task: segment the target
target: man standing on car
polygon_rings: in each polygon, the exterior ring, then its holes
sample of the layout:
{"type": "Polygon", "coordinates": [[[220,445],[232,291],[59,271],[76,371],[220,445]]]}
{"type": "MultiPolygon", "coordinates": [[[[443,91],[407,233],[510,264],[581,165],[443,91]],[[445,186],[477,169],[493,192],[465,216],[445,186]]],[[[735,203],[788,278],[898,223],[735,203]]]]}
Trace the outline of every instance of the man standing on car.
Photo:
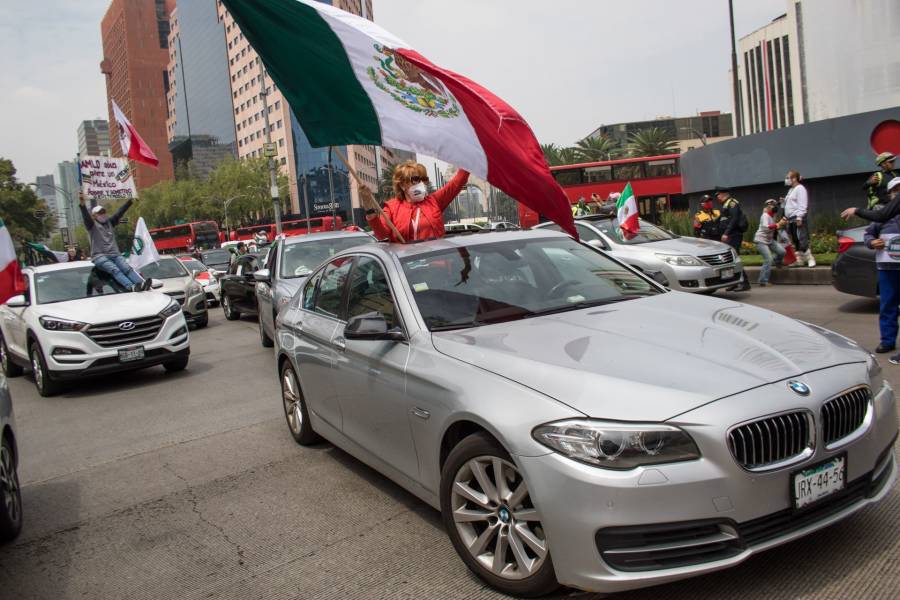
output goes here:
{"type": "Polygon", "coordinates": [[[98,205],[89,210],[86,208],[84,195],[80,195],[79,202],[83,220],[90,240],[91,252],[91,260],[98,269],[111,275],[119,285],[132,291],[144,291],[150,289],[151,280],[145,280],[132,268],[121,254],[118,248],[115,235],[115,227],[133,202],[130,198],[111,218],[107,216],[105,207],[98,205]]]}
{"type": "MultiPolygon", "coordinates": [[[[806,188],[801,182],[801,176],[797,171],[792,170],[787,173],[784,183],[790,188],[784,202],[784,210],[788,223],[788,230],[792,241],[800,256],[800,260],[806,260],[809,268],[815,267],[816,263],[810,249],[808,211],[808,194],[806,188]]],[[[799,260],[795,265],[800,266],[799,260]]]]}
{"type": "MultiPolygon", "coordinates": [[[[722,206],[720,219],[721,235],[721,241],[731,246],[739,256],[744,233],[749,226],[748,221],[738,201],[732,197],[728,189],[721,187],[716,187],[715,191],[717,200],[722,206]]],[[[741,282],[734,287],[729,289],[736,291],[750,291],[750,284],[746,272],[742,271],[741,282]]]]}

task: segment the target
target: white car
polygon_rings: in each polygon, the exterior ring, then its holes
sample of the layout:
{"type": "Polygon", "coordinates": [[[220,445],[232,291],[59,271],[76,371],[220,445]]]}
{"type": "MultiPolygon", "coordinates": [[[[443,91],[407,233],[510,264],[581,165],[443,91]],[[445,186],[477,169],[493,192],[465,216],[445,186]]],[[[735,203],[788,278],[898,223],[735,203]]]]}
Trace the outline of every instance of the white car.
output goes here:
{"type": "Polygon", "coordinates": [[[198,328],[206,327],[208,323],[207,298],[201,282],[195,280],[182,261],[177,258],[169,256],[162,256],[159,261],[140,267],[140,274],[146,279],[151,279],[160,284],[159,291],[175,299],[181,307],[187,323],[198,328]]]}
{"type": "Polygon", "coordinates": [[[119,371],[134,370],[161,364],[169,371],[181,371],[187,366],[190,352],[188,328],[179,303],[168,296],[154,291],[126,292],[108,276],[96,270],[91,262],[79,261],[25,268],[26,293],[11,298],[0,307],[0,364],[6,377],[20,376],[24,367],[31,367],[39,394],[49,397],[61,391],[63,382],[119,371]]]}
{"type": "Polygon", "coordinates": [[[198,284],[200,284],[205,295],[208,307],[218,305],[220,294],[220,285],[219,278],[224,272],[215,271],[201,262],[191,257],[178,257],[183,265],[194,277],[198,284]]]}
{"type": "Polygon", "coordinates": [[[473,223],[466,224],[464,223],[447,223],[445,226],[445,232],[449,234],[464,233],[477,233],[483,231],[482,227],[473,223]]]}

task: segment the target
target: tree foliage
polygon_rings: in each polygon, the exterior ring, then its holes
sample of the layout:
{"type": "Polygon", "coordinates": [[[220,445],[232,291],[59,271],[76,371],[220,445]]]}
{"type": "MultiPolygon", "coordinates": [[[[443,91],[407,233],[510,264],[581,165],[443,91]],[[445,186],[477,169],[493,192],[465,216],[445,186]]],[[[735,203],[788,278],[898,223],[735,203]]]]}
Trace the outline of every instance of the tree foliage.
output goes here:
{"type": "Polygon", "coordinates": [[[634,157],[655,156],[675,153],[678,151],[676,141],[668,130],[655,127],[640,130],[632,134],[629,138],[628,151],[629,155],[634,157]]]}
{"type": "Polygon", "coordinates": [[[579,162],[596,162],[615,159],[620,155],[621,151],[615,141],[605,136],[601,136],[594,138],[590,137],[577,141],[573,150],[579,162]]]}
{"type": "Polygon", "coordinates": [[[16,177],[16,170],[11,160],[0,157],[0,215],[14,240],[19,241],[44,240],[55,227],[55,219],[49,214],[49,208],[44,201],[35,194],[34,190],[18,181],[16,177]]]}

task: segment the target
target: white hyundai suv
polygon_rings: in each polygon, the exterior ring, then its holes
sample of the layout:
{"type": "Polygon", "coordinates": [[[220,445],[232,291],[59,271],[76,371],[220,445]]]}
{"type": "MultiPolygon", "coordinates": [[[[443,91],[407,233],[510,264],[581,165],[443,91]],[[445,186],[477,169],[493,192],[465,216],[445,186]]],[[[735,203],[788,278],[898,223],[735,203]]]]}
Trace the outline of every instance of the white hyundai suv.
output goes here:
{"type": "Polygon", "coordinates": [[[0,364],[7,377],[19,376],[25,366],[32,369],[36,386],[42,397],[60,393],[63,382],[118,371],[133,370],[161,364],[169,371],[181,371],[187,366],[190,352],[188,328],[179,303],[167,295],[153,291],[127,292],[107,275],[95,269],[91,262],[80,261],[24,268],[26,293],[11,298],[0,307],[0,364]]]}

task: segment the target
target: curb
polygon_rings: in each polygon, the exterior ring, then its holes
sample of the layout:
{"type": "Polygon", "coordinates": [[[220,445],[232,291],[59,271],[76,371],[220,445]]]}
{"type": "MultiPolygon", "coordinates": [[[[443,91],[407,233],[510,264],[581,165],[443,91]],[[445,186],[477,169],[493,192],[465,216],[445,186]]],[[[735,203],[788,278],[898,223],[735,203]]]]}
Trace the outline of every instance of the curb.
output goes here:
{"type": "MultiPolygon", "coordinates": [[[[831,266],[818,266],[813,268],[803,267],[783,267],[779,269],[773,267],[770,276],[770,282],[775,284],[788,285],[832,285],[831,266]]],[[[751,283],[756,284],[759,279],[760,266],[746,266],[744,269],[750,279],[751,283]]]]}

